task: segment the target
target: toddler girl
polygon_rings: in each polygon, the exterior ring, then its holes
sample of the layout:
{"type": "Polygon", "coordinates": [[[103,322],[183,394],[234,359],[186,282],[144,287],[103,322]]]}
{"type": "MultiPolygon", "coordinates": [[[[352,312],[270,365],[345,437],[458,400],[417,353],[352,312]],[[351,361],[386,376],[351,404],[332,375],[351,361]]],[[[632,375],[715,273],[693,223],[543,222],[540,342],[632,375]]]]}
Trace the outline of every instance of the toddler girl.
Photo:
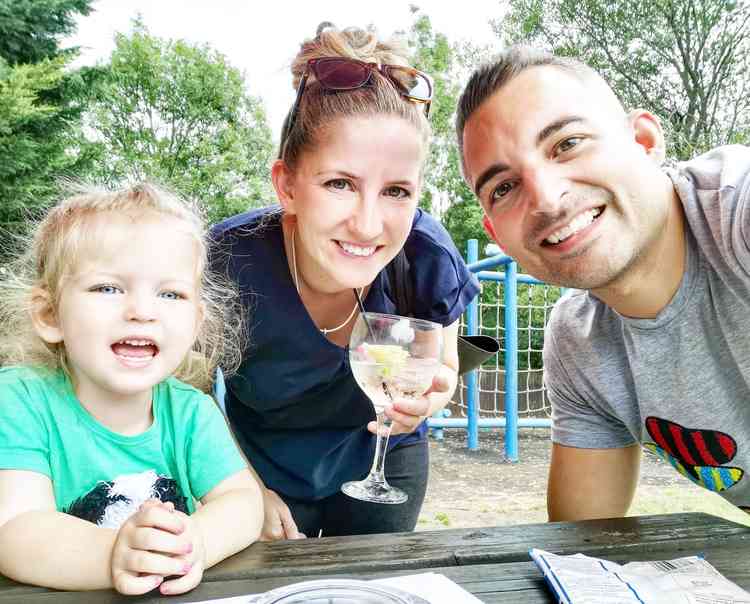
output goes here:
{"type": "Polygon", "coordinates": [[[175,196],[146,183],[115,192],[87,191],[70,197],[52,208],[36,229],[28,251],[0,275],[0,572],[15,580],[59,589],[80,590],[113,587],[123,594],[141,594],[158,587],[163,594],[183,593],[199,584],[203,570],[256,541],[264,518],[259,490],[214,401],[194,386],[207,387],[217,363],[230,370],[238,363],[240,320],[224,302],[234,299],[206,270],[206,232],[197,210],[175,196]]]}

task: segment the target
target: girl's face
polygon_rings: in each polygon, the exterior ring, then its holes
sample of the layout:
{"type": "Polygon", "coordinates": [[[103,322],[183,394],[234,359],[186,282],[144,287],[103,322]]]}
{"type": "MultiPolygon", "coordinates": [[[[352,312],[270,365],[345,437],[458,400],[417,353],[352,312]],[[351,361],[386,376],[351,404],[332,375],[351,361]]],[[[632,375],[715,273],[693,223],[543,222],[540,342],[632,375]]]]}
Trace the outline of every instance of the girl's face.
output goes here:
{"type": "Polygon", "coordinates": [[[181,220],[152,212],[134,217],[123,213],[109,212],[96,215],[89,223],[94,236],[89,239],[88,257],[82,259],[75,272],[64,282],[55,320],[39,334],[48,342],[60,342],[64,344],[76,394],[84,405],[102,405],[132,401],[150,402],[152,387],[173,373],[191,349],[198,331],[202,314],[199,300],[198,245],[181,220]]]}
{"type": "Polygon", "coordinates": [[[402,247],[410,231],[420,192],[422,164],[425,150],[419,132],[406,120],[394,116],[381,115],[341,119],[331,124],[323,133],[315,148],[302,154],[294,172],[278,161],[274,168],[274,181],[280,201],[286,213],[296,219],[296,256],[299,276],[313,289],[326,292],[336,292],[369,284],[402,247]]]}

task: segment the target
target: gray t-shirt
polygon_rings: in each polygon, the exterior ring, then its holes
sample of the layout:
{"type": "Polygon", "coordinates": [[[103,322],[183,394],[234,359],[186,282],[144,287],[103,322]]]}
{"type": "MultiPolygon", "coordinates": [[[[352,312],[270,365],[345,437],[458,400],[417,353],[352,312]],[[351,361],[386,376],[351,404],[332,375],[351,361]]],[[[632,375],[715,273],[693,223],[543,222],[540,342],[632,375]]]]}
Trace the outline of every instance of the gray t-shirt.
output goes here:
{"type": "Polygon", "coordinates": [[[622,316],[586,291],[573,291],[558,301],[546,332],[544,354],[545,379],[553,407],[553,442],[578,448],[618,448],[637,442],[660,455],[684,475],[741,507],[750,507],[750,428],[750,147],[731,146],[716,149],[669,172],[685,210],[687,238],[686,267],[680,287],[669,304],[653,319],[633,319],[622,316]]]}

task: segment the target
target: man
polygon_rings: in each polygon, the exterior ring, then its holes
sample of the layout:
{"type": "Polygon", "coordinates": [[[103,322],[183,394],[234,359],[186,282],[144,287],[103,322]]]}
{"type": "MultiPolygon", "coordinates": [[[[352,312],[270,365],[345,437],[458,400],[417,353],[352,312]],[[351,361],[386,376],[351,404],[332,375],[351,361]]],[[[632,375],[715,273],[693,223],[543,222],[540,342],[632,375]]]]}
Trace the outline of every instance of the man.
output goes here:
{"type": "Polygon", "coordinates": [[[638,478],[641,446],[657,453],[693,481],[720,494],[739,507],[750,507],[750,502],[750,390],[750,147],[722,147],[671,170],[662,169],[666,141],[657,117],[641,109],[626,113],[608,85],[586,65],[522,47],[507,50],[496,62],[475,71],[458,104],[457,129],[465,176],[486,211],[485,225],[500,245],[529,273],[544,281],[578,289],[558,302],[548,326],[544,352],[545,380],[553,406],[553,447],[548,489],[549,520],[568,520],[625,515],[633,496],[638,478]]]}

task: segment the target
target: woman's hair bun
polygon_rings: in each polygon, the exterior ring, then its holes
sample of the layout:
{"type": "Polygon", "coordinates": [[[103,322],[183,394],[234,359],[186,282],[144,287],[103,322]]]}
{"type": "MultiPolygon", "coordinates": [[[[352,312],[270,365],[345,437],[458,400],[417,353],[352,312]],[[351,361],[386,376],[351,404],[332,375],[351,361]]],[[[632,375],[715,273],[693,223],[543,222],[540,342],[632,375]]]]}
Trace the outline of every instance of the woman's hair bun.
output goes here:
{"type": "Polygon", "coordinates": [[[336,25],[329,21],[322,21],[318,26],[316,30],[316,39],[319,39],[320,35],[327,29],[331,28],[336,29],[336,25]]]}

